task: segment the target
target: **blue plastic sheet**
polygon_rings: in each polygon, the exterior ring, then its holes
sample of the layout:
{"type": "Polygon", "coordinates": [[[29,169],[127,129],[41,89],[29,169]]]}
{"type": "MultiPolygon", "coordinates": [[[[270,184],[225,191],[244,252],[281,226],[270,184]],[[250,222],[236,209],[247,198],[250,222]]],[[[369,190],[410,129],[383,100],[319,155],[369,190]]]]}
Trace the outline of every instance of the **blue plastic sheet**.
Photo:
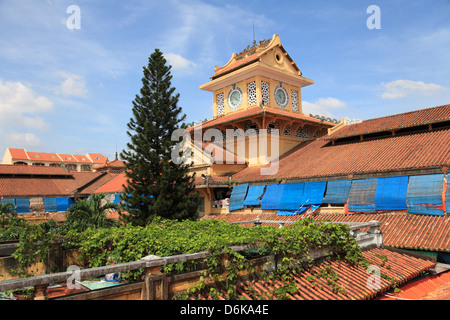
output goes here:
{"type": "Polygon", "coordinates": [[[375,206],[377,211],[407,210],[407,206],[406,201],[408,185],[408,176],[402,176],[398,177],[389,177],[377,178],[377,186],[375,196],[375,206]]]}
{"type": "Polygon", "coordinates": [[[119,204],[120,202],[120,194],[116,194],[114,198],[113,204],[119,204]]]}
{"type": "Polygon", "coordinates": [[[448,179],[450,176],[450,175],[447,174],[447,187],[445,197],[445,202],[446,212],[449,213],[450,213],[450,184],[448,183],[448,179]]]}
{"type": "Polygon", "coordinates": [[[56,198],[44,198],[43,200],[44,204],[44,208],[45,212],[57,212],[57,202],[56,198]]]}
{"type": "Polygon", "coordinates": [[[304,190],[302,200],[303,203],[306,203],[310,205],[320,205],[322,204],[325,191],[327,183],[326,181],[318,181],[316,182],[306,182],[304,185],[304,190]]]}
{"type": "Polygon", "coordinates": [[[351,180],[337,180],[333,181],[328,181],[327,183],[325,195],[323,199],[323,203],[334,204],[346,204],[348,199],[351,186],[352,182],[351,180]]]}
{"type": "Polygon", "coordinates": [[[0,202],[1,203],[3,204],[10,203],[13,205],[14,208],[16,206],[15,199],[13,198],[9,198],[5,199],[1,199],[0,202]]]}
{"type": "Polygon", "coordinates": [[[234,186],[232,192],[230,196],[229,205],[229,211],[233,211],[241,209],[245,208],[244,207],[244,200],[247,194],[248,186],[248,184],[240,184],[242,185],[238,185],[234,186]]]}
{"type": "Polygon", "coordinates": [[[320,181],[318,182],[311,182],[289,183],[285,185],[278,210],[276,215],[290,215],[301,214],[310,208],[316,210],[321,205],[326,187],[326,181],[320,181]]]}
{"type": "Polygon", "coordinates": [[[287,184],[270,184],[272,185],[267,185],[266,190],[263,196],[261,203],[261,209],[270,210],[278,210],[280,202],[284,187],[287,184]]]}
{"type": "Polygon", "coordinates": [[[295,211],[305,205],[303,198],[304,188],[305,183],[301,182],[299,183],[290,183],[284,184],[284,186],[278,208],[273,208],[275,209],[292,211],[295,211]]]}
{"type": "Polygon", "coordinates": [[[253,186],[249,186],[246,198],[245,197],[244,204],[246,206],[260,206],[262,197],[263,194],[266,186],[264,185],[251,185],[253,186]]]}
{"type": "Polygon", "coordinates": [[[348,202],[350,212],[359,212],[372,213],[376,212],[375,201],[375,196],[377,184],[377,178],[371,178],[369,179],[353,180],[350,190],[348,202]]]}
{"type": "Polygon", "coordinates": [[[17,213],[29,213],[30,211],[30,202],[28,198],[16,198],[15,201],[16,205],[16,209],[17,213]]]}
{"type": "Polygon", "coordinates": [[[409,176],[409,183],[407,195],[407,207],[408,213],[431,215],[436,215],[440,216],[444,215],[442,197],[444,181],[444,174],[436,174],[433,175],[409,176]]]}
{"type": "Polygon", "coordinates": [[[68,209],[73,203],[73,199],[71,198],[56,198],[57,207],[57,211],[59,212],[63,212],[68,210],[68,209]]]}

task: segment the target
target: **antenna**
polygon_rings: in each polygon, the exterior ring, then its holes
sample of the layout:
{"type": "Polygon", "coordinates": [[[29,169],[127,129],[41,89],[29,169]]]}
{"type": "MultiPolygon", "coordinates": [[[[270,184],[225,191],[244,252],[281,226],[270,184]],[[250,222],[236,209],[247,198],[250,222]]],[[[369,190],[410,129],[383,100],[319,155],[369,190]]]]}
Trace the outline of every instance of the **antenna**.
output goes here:
{"type": "Polygon", "coordinates": [[[253,22],[253,43],[255,43],[256,42],[255,35],[254,20],[253,22]]]}

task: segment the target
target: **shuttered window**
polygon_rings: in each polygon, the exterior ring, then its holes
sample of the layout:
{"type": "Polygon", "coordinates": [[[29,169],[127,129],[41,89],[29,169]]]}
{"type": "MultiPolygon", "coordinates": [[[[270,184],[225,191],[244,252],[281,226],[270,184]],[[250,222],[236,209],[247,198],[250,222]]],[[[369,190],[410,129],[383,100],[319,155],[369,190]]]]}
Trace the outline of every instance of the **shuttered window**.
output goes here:
{"type": "Polygon", "coordinates": [[[410,176],[407,194],[407,209],[409,213],[432,215],[437,215],[441,216],[444,215],[442,196],[443,192],[444,178],[444,174],[435,174],[437,175],[432,175],[410,176]]]}
{"type": "Polygon", "coordinates": [[[334,181],[327,181],[326,192],[322,203],[335,204],[346,204],[347,202],[352,182],[351,180],[338,180],[334,181]]]}
{"type": "Polygon", "coordinates": [[[375,196],[377,184],[377,178],[371,178],[369,179],[353,180],[350,190],[348,202],[350,212],[361,212],[372,213],[376,212],[375,203],[375,196]]]}
{"type": "Polygon", "coordinates": [[[43,200],[44,204],[44,208],[45,212],[57,212],[57,203],[56,198],[44,198],[43,200]]]}
{"type": "Polygon", "coordinates": [[[17,198],[15,199],[16,205],[16,209],[17,213],[29,213],[30,211],[30,202],[28,198],[17,198]]]}

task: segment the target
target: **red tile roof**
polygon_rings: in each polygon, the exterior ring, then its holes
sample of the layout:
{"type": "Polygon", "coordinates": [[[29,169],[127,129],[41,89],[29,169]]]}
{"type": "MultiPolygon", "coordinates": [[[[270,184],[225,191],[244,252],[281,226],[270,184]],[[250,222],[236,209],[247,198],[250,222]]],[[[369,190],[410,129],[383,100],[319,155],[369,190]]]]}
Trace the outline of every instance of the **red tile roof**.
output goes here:
{"type": "Polygon", "coordinates": [[[51,153],[35,152],[27,152],[27,155],[30,160],[37,161],[44,161],[61,162],[61,160],[59,156],[55,153],[51,153]]]}
{"type": "Polygon", "coordinates": [[[5,175],[34,175],[32,176],[41,175],[71,175],[65,168],[61,167],[39,166],[15,165],[0,164],[0,176],[5,175]]]}
{"type": "Polygon", "coordinates": [[[13,160],[29,160],[36,161],[61,162],[71,162],[90,163],[94,163],[98,164],[103,163],[108,159],[100,154],[75,155],[69,154],[48,153],[42,152],[28,152],[24,149],[8,148],[13,160]]]}
{"type": "Polygon", "coordinates": [[[450,272],[448,271],[446,272],[430,276],[413,282],[401,287],[401,292],[389,292],[384,294],[379,300],[429,300],[427,299],[436,300],[450,300],[450,272]]]}
{"type": "Polygon", "coordinates": [[[128,179],[125,172],[121,172],[123,173],[118,174],[112,179],[108,181],[104,184],[96,189],[93,193],[114,193],[123,192],[124,190],[123,186],[127,184],[128,179]]]}
{"type": "Polygon", "coordinates": [[[25,149],[8,148],[13,159],[17,159],[26,160],[28,159],[27,151],[26,153],[25,149]]]}
{"type": "Polygon", "coordinates": [[[280,158],[278,172],[270,176],[261,175],[261,167],[249,167],[232,176],[234,180],[246,182],[267,180],[297,178],[308,178],[347,175],[351,173],[372,173],[412,169],[441,167],[450,165],[450,130],[436,131],[396,136],[346,144],[333,145],[326,141],[318,140],[305,142],[294,148],[280,158]]]}
{"type": "Polygon", "coordinates": [[[328,140],[365,134],[385,131],[422,125],[442,122],[450,120],[450,105],[445,105],[424,109],[383,117],[367,120],[357,124],[348,125],[321,139],[328,140]]]}
{"type": "MultiPolygon", "coordinates": [[[[380,227],[383,237],[383,245],[386,246],[406,249],[435,251],[450,252],[450,217],[446,216],[439,216],[419,215],[403,213],[382,213],[378,214],[316,214],[311,216],[313,219],[323,221],[328,219],[333,222],[366,222],[374,220],[383,223],[380,227]]],[[[304,215],[279,216],[275,213],[245,214],[236,213],[234,214],[213,215],[204,217],[203,219],[212,219],[223,220],[229,222],[250,221],[259,218],[263,220],[284,221],[296,221],[305,217],[304,215]]]]}
{"type": "Polygon", "coordinates": [[[91,192],[107,182],[117,176],[117,174],[96,172],[69,172],[63,168],[59,167],[0,165],[0,197],[17,197],[40,196],[69,196],[77,193],[90,194],[91,192]]]}
{"type": "MultiPolygon", "coordinates": [[[[248,109],[226,115],[217,117],[217,118],[204,122],[201,125],[202,129],[214,128],[215,127],[240,120],[253,117],[254,116],[259,116],[265,114],[270,114],[278,116],[283,116],[292,119],[320,124],[325,125],[330,127],[336,124],[327,121],[323,121],[310,116],[273,108],[265,106],[263,110],[257,106],[248,109]]],[[[196,127],[200,127],[200,123],[199,125],[194,126],[187,129],[189,131],[193,131],[196,127]]]]}
{"type": "MultiPolygon", "coordinates": [[[[288,297],[293,300],[363,300],[374,299],[378,295],[392,289],[394,285],[401,285],[419,276],[424,272],[434,267],[434,263],[426,260],[419,259],[385,249],[377,248],[371,250],[365,251],[361,254],[373,265],[376,265],[379,269],[381,274],[389,277],[391,281],[382,277],[378,278],[379,283],[374,283],[373,286],[367,286],[371,281],[372,274],[360,265],[354,265],[344,261],[325,261],[317,264],[308,270],[295,274],[294,279],[297,284],[298,291],[292,293],[288,293],[288,297]],[[337,279],[332,285],[325,279],[318,275],[331,269],[338,275],[337,279]],[[344,291],[334,290],[333,285],[336,285],[344,291]]],[[[273,299],[274,297],[270,295],[274,288],[279,288],[283,283],[261,280],[254,280],[241,283],[236,288],[238,292],[243,298],[251,300],[253,291],[253,298],[260,299],[273,299]]],[[[200,296],[200,298],[207,299],[211,297],[205,296],[200,296]]],[[[226,292],[222,292],[223,297],[227,296],[226,292]]]]}
{"type": "Polygon", "coordinates": [[[260,56],[255,54],[246,57],[238,60],[234,62],[222,69],[215,73],[211,78],[214,79],[220,76],[245,66],[253,63],[259,61],[260,56]]]}
{"type": "Polygon", "coordinates": [[[92,162],[97,164],[104,163],[108,160],[108,158],[100,154],[88,153],[87,155],[91,158],[92,162]]]}

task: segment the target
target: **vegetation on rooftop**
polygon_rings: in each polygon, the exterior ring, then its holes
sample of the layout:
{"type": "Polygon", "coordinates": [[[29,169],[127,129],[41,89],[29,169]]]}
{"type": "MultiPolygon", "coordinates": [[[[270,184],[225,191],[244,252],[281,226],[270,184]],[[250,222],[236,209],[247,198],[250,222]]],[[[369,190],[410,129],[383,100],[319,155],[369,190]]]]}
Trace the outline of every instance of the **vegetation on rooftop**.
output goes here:
{"type": "MultiPolygon", "coordinates": [[[[48,222],[40,225],[27,224],[26,231],[21,234],[18,250],[13,254],[21,265],[17,272],[23,276],[27,276],[26,271],[28,266],[40,259],[44,259],[55,240],[61,242],[64,248],[75,249],[80,253],[79,262],[81,267],[97,267],[110,264],[111,259],[115,264],[136,261],[148,255],[154,255],[164,257],[182,254],[206,251],[209,257],[205,260],[165,265],[162,269],[163,273],[172,274],[186,272],[198,269],[202,270],[202,282],[178,298],[187,298],[205,292],[212,297],[218,297],[220,292],[226,292],[230,299],[240,298],[235,289],[241,271],[246,270],[250,272],[249,277],[263,279],[267,281],[279,279],[285,285],[270,294],[278,299],[286,298],[289,293],[296,291],[297,285],[292,277],[295,273],[312,267],[313,262],[309,255],[311,251],[326,248],[330,250],[327,254],[326,258],[340,259],[357,264],[365,263],[355,239],[351,235],[346,224],[316,222],[311,219],[303,219],[288,227],[279,228],[272,226],[247,227],[216,220],[169,220],[156,217],[146,226],[127,225],[100,227],[93,225],[82,230],[48,222]],[[257,268],[254,257],[266,257],[272,266],[268,268],[257,268]],[[248,245],[251,249],[237,252],[231,248],[237,245],[248,245]],[[225,278],[213,285],[207,285],[208,281],[221,276],[225,278]],[[227,263],[223,263],[223,256],[227,257],[227,263]],[[273,261],[277,261],[275,269],[273,261]]],[[[334,290],[345,292],[336,284],[337,276],[331,271],[317,276],[326,278],[334,290]]],[[[127,272],[122,274],[129,281],[140,280],[144,270],[127,272]]]]}

